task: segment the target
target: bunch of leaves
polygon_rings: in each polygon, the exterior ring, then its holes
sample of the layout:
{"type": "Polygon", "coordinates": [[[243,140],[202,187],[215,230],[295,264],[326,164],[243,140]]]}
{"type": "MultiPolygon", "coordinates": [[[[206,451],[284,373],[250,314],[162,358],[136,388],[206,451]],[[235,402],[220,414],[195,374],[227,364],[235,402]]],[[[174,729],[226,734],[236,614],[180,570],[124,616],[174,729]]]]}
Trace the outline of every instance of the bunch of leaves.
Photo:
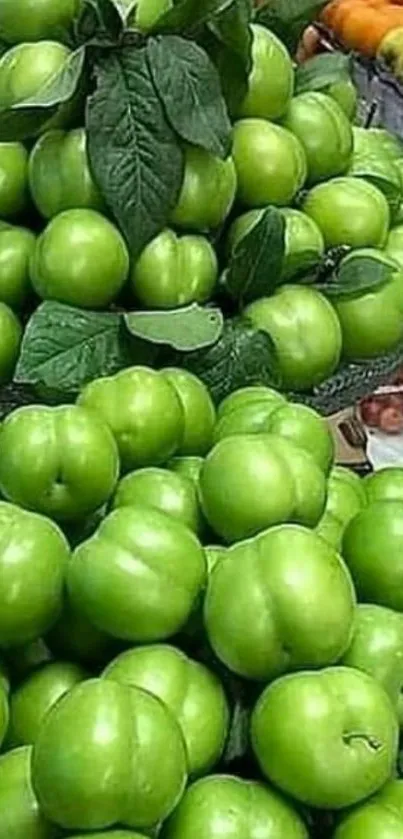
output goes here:
{"type": "Polygon", "coordinates": [[[233,59],[245,82],[251,66],[251,0],[178,0],[158,21],[154,29],[146,35],[135,29],[135,3],[128,0],[83,0],[79,18],[75,21],[71,40],[72,52],[62,67],[35,96],[0,111],[0,140],[34,138],[61,108],[71,105],[77,98],[84,99],[90,164],[107,206],[127,241],[132,257],[136,258],[148,242],[166,226],[179,196],[184,170],[184,148],[188,143],[196,145],[224,160],[230,152],[231,126],[219,68],[229,68],[233,59]]]}
{"type": "Polygon", "coordinates": [[[144,312],[99,312],[85,311],[52,301],[44,301],[28,321],[14,378],[18,392],[29,392],[31,402],[33,392],[47,401],[73,399],[84,385],[97,378],[111,375],[128,366],[142,364],[160,368],[165,366],[180,365],[196,373],[209,387],[214,398],[218,401],[238,387],[250,383],[278,384],[274,349],[269,337],[241,319],[224,321],[220,308],[209,306],[203,307],[195,304],[172,311],[144,312]]]}

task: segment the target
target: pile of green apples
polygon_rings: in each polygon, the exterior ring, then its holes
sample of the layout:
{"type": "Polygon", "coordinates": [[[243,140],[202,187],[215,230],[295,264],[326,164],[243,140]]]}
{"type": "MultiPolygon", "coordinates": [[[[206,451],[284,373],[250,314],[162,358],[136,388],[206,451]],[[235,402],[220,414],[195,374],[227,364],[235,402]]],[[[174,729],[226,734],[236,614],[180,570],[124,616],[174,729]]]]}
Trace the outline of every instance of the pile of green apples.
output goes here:
{"type": "MultiPolygon", "coordinates": [[[[222,276],[235,248],[269,205],[280,209],[285,221],[285,254],[274,292],[271,277],[266,292],[243,309],[243,315],[271,336],[276,347],[283,390],[309,391],[332,374],[342,361],[365,361],[387,353],[399,345],[403,337],[403,216],[400,209],[403,193],[403,155],[399,143],[383,131],[355,128],[356,92],[350,80],[299,93],[295,89],[295,69],[290,55],[277,37],[262,25],[252,24],[252,65],[246,96],[233,114],[232,152],[225,161],[194,145],[186,148],[182,188],[168,224],[135,258],[111,216],[89,167],[82,101],[62,108],[27,145],[18,141],[0,143],[0,380],[10,381],[18,357],[24,319],[41,300],[55,300],[78,308],[103,310],[115,305],[148,310],[167,310],[193,303],[207,303],[223,292],[222,276]],[[352,296],[328,299],[312,282],[312,267],[323,259],[325,252],[336,248],[369,249],[372,256],[392,258],[397,269],[393,277],[376,289],[361,288],[352,296]]],[[[0,18],[0,37],[6,45],[0,61],[0,111],[33,99],[63,65],[72,50],[57,39],[73,19],[80,5],[78,0],[32,3],[3,0],[0,18]]],[[[137,4],[133,23],[146,31],[171,3],[137,4]]]]}
{"type": "Polygon", "coordinates": [[[164,839],[315,839],[318,816],[329,818],[331,839],[400,839],[403,829],[403,781],[398,778],[399,731],[403,721],[403,469],[387,469],[363,479],[334,463],[334,443],[328,422],[315,411],[261,385],[232,392],[216,409],[203,382],[185,370],[133,367],[85,386],[75,405],[19,407],[4,420],[0,432],[0,763],[0,836],[9,839],[56,839],[61,836],[124,839],[152,836],[164,839]],[[233,763],[229,742],[245,735],[244,761],[233,763]],[[239,697],[243,698],[240,728],[239,697]]]}

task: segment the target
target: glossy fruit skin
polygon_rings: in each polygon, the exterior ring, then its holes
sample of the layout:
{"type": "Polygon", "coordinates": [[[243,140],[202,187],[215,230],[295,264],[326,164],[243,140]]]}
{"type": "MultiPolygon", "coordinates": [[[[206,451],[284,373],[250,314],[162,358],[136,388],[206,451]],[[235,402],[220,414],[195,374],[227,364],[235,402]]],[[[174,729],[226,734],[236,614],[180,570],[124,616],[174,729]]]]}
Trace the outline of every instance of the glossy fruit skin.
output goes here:
{"type": "Polygon", "coordinates": [[[73,606],[98,628],[117,638],[140,643],[164,640],[180,630],[189,617],[206,578],[206,560],[198,539],[188,528],[162,512],[146,507],[120,507],[105,518],[94,536],[77,548],[69,566],[67,578],[68,590],[73,606]]]}
{"type": "Polygon", "coordinates": [[[285,253],[281,275],[282,282],[288,282],[303,271],[317,264],[324,254],[324,242],[322,234],[316,222],[304,213],[295,209],[285,208],[281,210],[285,223],[285,253]]]}
{"type": "Polygon", "coordinates": [[[124,370],[116,375],[95,380],[84,388],[78,399],[78,404],[82,405],[94,412],[109,426],[115,438],[118,448],[122,467],[125,472],[145,466],[155,466],[164,464],[177,452],[183,438],[184,430],[184,411],[176,391],[164,375],[149,368],[139,366],[124,370]]]}
{"type": "Polygon", "coordinates": [[[117,228],[107,219],[96,211],[88,209],[72,209],[61,213],[51,220],[43,232],[38,238],[31,264],[31,278],[35,292],[43,299],[53,299],[63,303],[84,308],[105,308],[115,299],[127,279],[129,268],[129,257],[127,248],[123,238],[117,228]]]}
{"type": "Polygon", "coordinates": [[[156,645],[132,649],[123,653],[110,663],[102,675],[109,679],[148,691],[159,698],[171,711],[177,720],[182,730],[187,750],[189,774],[193,776],[204,775],[216,765],[222,753],[227,735],[229,720],[229,709],[223,688],[216,676],[200,663],[192,660],[179,650],[167,645],[156,645]]]}
{"type": "Polygon", "coordinates": [[[403,267],[403,224],[399,224],[391,229],[386,240],[385,250],[386,254],[395,260],[402,269],[403,267]]]}
{"type": "Polygon", "coordinates": [[[200,494],[203,512],[213,531],[229,544],[252,536],[266,528],[289,519],[295,502],[295,491],[293,478],[283,458],[276,452],[271,452],[266,435],[245,434],[225,438],[214,447],[206,458],[200,474],[200,494]]]}
{"type": "Polygon", "coordinates": [[[234,202],[237,184],[236,173],[233,159],[230,155],[225,161],[215,157],[203,149],[188,145],[185,150],[185,165],[183,182],[176,206],[171,215],[171,222],[174,226],[191,230],[203,231],[217,227],[225,220],[234,202]]]}
{"type": "Polygon", "coordinates": [[[370,504],[359,513],[350,523],[344,535],[342,554],[350,569],[360,601],[376,603],[403,612],[403,556],[402,552],[403,538],[403,501],[378,501],[370,504]]]}
{"type": "Polygon", "coordinates": [[[19,353],[22,336],[22,327],[20,321],[12,310],[4,303],[0,302],[0,384],[8,383],[12,377],[17,361],[19,353]]]}
{"type": "Polygon", "coordinates": [[[334,516],[345,527],[366,504],[365,482],[360,479],[359,476],[350,470],[336,465],[331,471],[328,482],[328,494],[326,507],[326,511],[334,516]]]}
{"type": "Polygon", "coordinates": [[[334,440],[327,421],[318,413],[308,406],[296,404],[285,404],[275,409],[270,416],[267,431],[290,440],[308,452],[325,474],[328,474],[333,464],[335,449],[334,440]]]}
{"type": "Polygon", "coordinates": [[[231,670],[244,678],[269,681],[286,672],[311,666],[320,667],[336,662],[347,648],[351,637],[355,607],[355,595],[350,575],[337,553],[312,531],[295,525],[283,525],[268,530],[259,536],[231,548],[217,565],[209,579],[204,608],[204,617],[207,634],[212,648],[221,661],[231,670]],[[305,607],[309,600],[309,610],[305,607]]]}
{"type": "Polygon", "coordinates": [[[179,725],[166,706],[149,693],[104,679],[91,679],[77,686],[56,704],[47,716],[34,746],[32,760],[32,780],[34,789],[44,814],[63,828],[73,830],[98,830],[119,824],[123,826],[146,828],[167,817],[182,795],[187,778],[185,746],[179,725]],[[99,736],[100,726],[105,736],[99,736]]]}
{"type": "Polygon", "coordinates": [[[51,627],[61,608],[65,572],[70,553],[66,539],[56,525],[42,516],[24,511],[8,503],[0,502],[0,534],[3,547],[0,556],[0,597],[2,604],[0,619],[0,647],[13,647],[37,639],[51,627]],[[8,561],[11,555],[15,558],[12,564],[8,561]]]}
{"type": "Polygon", "coordinates": [[[211,298],[218,276],[217,258],[214,249],[205,237],[194,235],[177,236],[173,230],[166,229],[147,245],[132,268],[130,280],[134,296],[147,309],[170,309],[196,302],[203,303],[211,298]]]}
{"type": "Polygon", "coordinates": [[[244,310],[244,314],[256,327],[268,332],[275,344],[282,384],[285,389],[308,390],[322,382],[336,370],[340,359],[342,340],[340,324],[332,306],[322,294],[306,286],[286,285],[279,288],[274,295],[254,301],[244,310]]]}
{"type": "Polygon", "coordinates": [[[294,88],[294,74],[292,62],[289,54],[281,41],[270,31],[266,28],[257,24],[252,24],[251,28],[252,36],[252,69],[249,75],[247,93],[236,114],[238,118],[250,117],[271,120],[277,120],[285,113],[292,97],[294,88]],[[270,77],[270,84],[266,83],[270,77]]]}
{"type": "Polygon", "coordinates": [[[59,520],[70,521],[79,519],[101,507],[111,496],[117,483],[119,471],[119,461],[116,444],[108,427],[83,407],[66,405],[55,407],[29,406],[18,409],[7,416],[0,430],[0,485],[3,495],[12,502],[59,520]]]}
{"type": "Polygon", "coordinates": [[[298,137],[305,151],[308,169],[308,183],[312,185],[344,173],[349,166],[353,150],[353,134],[350,122],[339,105],[330,97],[323,93],[317,92],[306,92],[294,97],[290,104],[283,120],[283,124],[298,137]]]}
{"type": "Polygon", "coordinates": [[[348,361],[356,361],[368,359],[382,355],[392,351],[399,343],[403,336],[403,321],[401,312],[396,299],[396,289],[393,281],[388,281],[379,288],[348,299],[334,299],[334,307],[341,325],[343,344],[343,356],[348,361]]]}
{"type": "Polygon", "coordinates": [[[383,501],[390,500],[403,501],[403,469],[399,467],[386,467],[370,474],[364,480],[363,484],[369,505],[375,501],[383,501]]]}
{"type": "Polygon", "coordinates": [[[270,425],[271,417],[278,408],[278,406],[287,403],[276,399],[257,398],[255,399],[234,401],[233,409],[224,410],[216,425],[214,432],[214,444],[225,438],[234,435],[253,434],[262,434],[270,431],[270,425]]]}
{"type": "Polygon", "coordinates": [[[234,410],[256,402],[260,403],[263,401],[271,403],[276,406],[279,406],[287,401],[284,395],[274,389],[261,385],[248,386],[238,389],[222,400],[218,407],[217,414],[217,418],[220,419],[234,410]]]}
{"type": "Polygon", "coordinates": [[[20,310],[26,302],[31,290],[29,271],[29,262],[35,247],[35,235],[29,230],[22,227],[14,227],[10,225],[0,229],[0,301],[14,310],[20,310]]]}
{"type": "Polygon", "coordinates": [[[357,89],[354,82],[350,79],[332,83],[326,90],[326,94],[331,97],[337,102],[344,112],[348,119],[352,122],[356,114],[358,101],[358,96],[357,89]]]}
{"type": "Polygon", "coordinates": [[[9,724],[9,710],[8,695],[8,691],[2,682],[0,685],[0,747],[5,739],[9,724]]]}
{"type": "Polygon", "coordinates": [[[16,142],[2,142],[0,145],[0,218],[12,219],[23,211],[26,207],[28,199],[28,153],[22,143],[16,142]]]}
{"type": "MultiPolygon", "coordinates": [[[[60,71],[72,54],[70,49],[58,42],[41,40],[34,43],[20,43],[7,51],[0,59],[0,107],[6,109],[35,96],[54,75],[60,71]]],[[[63,127],[71,118],[71,101],[60,108],[57,114],[44,127],[63,127]]]]}
{"type": "Polygon", "coordinates": [[[0,834],[8,839],[55,839],[60,834],[55,825],[51,825],[40,812],[39,806],[32,788],[30,775],[31,747],[21,747],[0,756],[0,834]]]}
{"type": "Polygon", "coordinates": [[[198,486],[199,482],[200,473],[204,460],[202,457],[192,456],[184,456],[182,457],[176,457],[169,461],[167,465],[167,468],[191,480],[194,485],[198,486]]]}
{"type": "Polygon", "coordinates": [[[44,218],[49,219],[66,210],[84,208],[102,211],[104,204],[102,197],[90,171],[86,146],[86,133],[84,128],[78,128],[68,132],[56,129],[46,132],[39,138],[31,152],[29,160],[29,181],[31,194],[38,210],[44,218]]]}
{"type": "Polygon", "coordinates": [[[264,691],[253,712],[251,732],[253,749],[263,773],[283,791],[300,801],[314,807],[337,810],[355,804],[373,794],[390,778],[396,757],[398,738],[398,726],[393,707],[383,688],[370,676],[353,668],[333,667],[319,672],[311,671],[288,675],[277,680],[264,691]],[[371,742],[381,744],[379,748],[369,747],[371,742]]]}
{"type": "Polygon", "coordinates": [[[323,234],[326,248],[347,245],[353,248],[368,247],[382,247],[386,241],[390,220],[389,208],[385,197],[376,187],[359,178],[341,177],[316,186],[309,192],[302,208],[317,223],[323,234]]]}
{"type": "MultiPolygon", "coordinates": [[[[140,834],[136,832],[123,830],[110,830],[105,833],[103,830],[101,833],[97,832],[91,832],[91,839],[112,839],[144,839],[144,834],[140,834]]],[[[80,834],[79,836],[75,834],[74,837],[70,837],[70,839],[88,839],[88,834],[80,834]]]]}
{"type": "Polygon", "coordinates": [[[403,813],[403,783],[400,779],[390,781],[372,797],[353,810],[343,818],[334,835],[334,839],[400,839],[401,833],[403,813]]]}
{"type": "Polygon", "coordinates": [[[356,668],[365,672],[372,676],[382,685],[396,708],[403,686],[403,615],[380,606],[369,604],[359,604],[357,607],[354,626],[354,632],[350,646],[342,658],[342,665],[356,668]]]}
{"type": "Polygon", "coordinates": [[[216,420],[216,413],[213,401],[207,388],[200,379],[185,369],[175,368],[164,368],[162,374],[174,389],[182,406],[184,417],[184,429],[182,439],[176,453],[179,456],[204,456],[211,448],[213,441],[213,431],[216,420]]]}
{"type": "Polygon", "coordinates": [[[308,833],[301,819],[288,803],[275,791],[260,783],[243,780],[237,777],[225,775],[212,775],[196,782],[188,788],[182,800],[162,830],[162,839],[202,839],[221,839],[227,837],[238,839],[242,837],[258,835],[262,839],[308,839],[308,833]]]}
{"type": "Polygon", "coordinates": [[[238,200],[243,206],[253,208],[274,204],[278,206],[288,206],[305,183],[307,172],[307,165],[305,153],[298,139],[286,129],[264,120],[250,118],[236,122],[233,129],[233,157],[237,174],[238,186],[238,200]]]}
{"type": "Polygon", "coordinates": [[[238,434],[224,438],[215,446],[205,460],[200,476],[200,495],[203,512],[213,531],[229,544],[252,536],[274,525],[289,521],[299,523],[311,527],[316,526],[324,510],[326,495],[325,475],[309,454],[289,440],[272,434],[238,434]]]}
{"type": "Polygon", "coordinates": [[[86,678],[86,673],[75,664],[67,662],[50,662],[32,673],[12,694],[10,700],[10,721],[7,736],[7,745],[12,748],[27,745],[33,745],[37,738],[41,727],[47,714],[54,705],[77,684],[86,678]]]}
{"type": "Polygon", "coordinates": [[[326,500],[326,477],[322,469],[306,448],[301,447],[288,437],[274,434],[270,434],[267,439],[271,452],[276,453],[282,458],[292,478],[294,487],[294,505],[288,520],[310,528],[316,526],[324,512],[326,500]]]}
{"type": "Polygon", "coordinates": [[[35,4],[28,0],[20,0],[17,9],[13,0],[2,0],[2,13],[0,23],[0,38],[9,44],[18,44],[24,42],[32,42],[55,38],[59,38],[62,32],[70,27],[74,18],[78,14],[81,0],[35,0],[35,4]]]}
{"type": "Polygon", "coordinates": [[[325,508],[323,515],[315,529],[315,532],[329,545],[339,552],[341,551],[341,547],[344,530],[344,527],[340,521],[331,513],[325,508]]]}
{"type": "MultiPolygon", "coordinates": [[[[146,33],[152,29],[159,19],[161,17],[171,8],[173,4],[172,0],[145,0],[139,0],[128,20],[129,24],[133,25],[141,31],[146,33]]],[[[128,2],[130,5],[130,0],[124,0],[124,2],[128,2]]]]}
{"type": "Polygon", "coordinates": [[[125,506],[135,506],[144,505],[163,512],[177,520],[194,532],[198,533],[200,526],[200,512],[194,483],[187,477],[169,470],[156,467],[149,467],[127,474],[118,484],[113,501],[113,508],[115,509],[125,506]]]}

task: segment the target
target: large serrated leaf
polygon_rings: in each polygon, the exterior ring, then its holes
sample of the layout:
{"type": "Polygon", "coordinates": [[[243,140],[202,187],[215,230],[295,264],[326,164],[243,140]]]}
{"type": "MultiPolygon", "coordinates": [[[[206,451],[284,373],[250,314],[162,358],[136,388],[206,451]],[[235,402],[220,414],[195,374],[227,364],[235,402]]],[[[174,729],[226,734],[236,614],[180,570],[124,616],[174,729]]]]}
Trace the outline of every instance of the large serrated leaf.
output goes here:
{"type": "Polygon", "coordinates": [[[89,101],[87,112],[88,148],[91,167],[105,200],[128,241],[132,257],[136,258],[150,240],[166,225],[179,195],[183,177],[183,154],[176,136],[167,119],[164,108],[154,85],[145,48],[124,47],[119,50],[113,50],[100,58],[97,67],[97,89],[89,101]]]}
{"type": "Polygon", "coordinates": [[[216,403],[218,403],[233,391],[248,385],[261,384],[278,387],[281,383],[274,344],[268,334],[259,330],[241,318],[226,320],[221,337],[213,346],[208,349],[182,356],[180,361],[183,366],[201,378],[209,389],[216,403]]]}
{"type": "Polygon", "coordinates": [[[0,110],[0,141],[8,141],[21,140],[35,136],[61,106],[65,105],[71,101],[78,90],[82,75],[85,58],[85,47],[80,47],[68,57],[59,71],[33,96],[6,109],[0,110]]]}
{"type": "Polygon", "coordinates": [[[351,57],[342,53],[335,52],[320,54],[306,61],[297,67],[295,74],[295,93],[298,94],[309,91],[319,91],[324,90],[333,84],[350,78],[351,62],[351,57]]]}
{"type": "Polygon", "coordinates": [[[317,286],[330,298],[343,299],[358,296],[377,289],[391,278],[398,271],[398,267],[394,260],[381,251],[374,249],[362,249],[352,252],[341,261],[332,279],[317,286]]]}
{"type": "Polygon", "coordinates": [[[327,4],[327,0],[267,0],[258,10],[256,16],[256,20],[276,33],[293,54],[305,29],[317,16],[322,9],[327,4]]]}
{"type": "Polygon", "coordinates": [[[194,42],[174,35],[167,35],[149,40],[147,47],[149,62],[155,87],[159,94],[169,120],[173,128],[182,139],[194,145],[200,146],[220,158],[225,159],[230,151],[231,133],[231,125],[221,90],[219,77],[216,68],[204,50],[194,42]]]}
{"type": "Polygon", "coordinates": [[[208,21],[232,4],[233,0],[178,0],[169,11],[166,12],[158,21],[155,26],[155,31],[172,33],[183,32],[189,29],[193,29],[208,21]]]}
{"type": "Polygon", "coordinates": [[[52,301],[46,301],[39,306],[30,319],[26,328],[14,379],[16,383],[37,385],[68,394],[77,392],[82,386],[98,377],[112,374],[130,364],[131,358],[127,337],[120,314],[84,311],[52,301]]]}
{"type": "Polygon", "coordinates": [[[174,310],[127,313],[124,317],[127,328],[135,338],[174,349],[181,352],[191,352],[208,347],[217,342],[221,335],[223,327],[223,317],[221,312],[218,308],[202,307],[194,303],[189,306],[174,310]]]}
{"type": "Polygon", "coordinates": [[[285,249],[285,221],[280,211],[274,207],[269,207],[262,211],[256,222],[237,244],[231,256],[228,268],[225,273],[225,286],[231,296],[243,305],[260,297],[269,295],[279,283],[285,249]]]}

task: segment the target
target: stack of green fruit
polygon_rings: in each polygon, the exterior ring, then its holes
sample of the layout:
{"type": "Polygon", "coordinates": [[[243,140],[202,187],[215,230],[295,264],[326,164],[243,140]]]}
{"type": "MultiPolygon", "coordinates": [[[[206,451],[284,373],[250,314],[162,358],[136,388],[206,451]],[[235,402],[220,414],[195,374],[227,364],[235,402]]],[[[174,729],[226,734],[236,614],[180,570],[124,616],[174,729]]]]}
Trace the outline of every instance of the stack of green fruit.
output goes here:
{"type": "Polygon", "coordinates": [[[334,442],[327,422],[317,413],[262,385],[236,390],[215,409],[203,382],[184,370],[135,367],[85,386],[75,405],[21,407],[6,418],[0,430],[0,646],[3,664],[0,671],[0,836],[9,839],[57,839],[62,836],[125,839],[157,836],[161,839],[247,839],[314,839],[322,815],[333,839],[384,839],[400,839],[403,828],[403,782],[396,777],[400,725],[403,721],[403,469],[388,469],[363,479],[334,464],[334,442]],[[245,740],[244,762],[232,763],[230,740],[245,740]]]}
{"type": "MultiPolygon", "coordinates": [[[[158,177],[150,171],[136,198],[127,196],[118,161],[110,194],[104,183],[112,164],[107,156],[100,162],[93,149],[95,141],[88,118],[93,99],[88,98],[85,123],[86,82],[48,114],[34,123],[12,122],[31,105],[46,102],[55,79],[72,73],[80,47],[70,25],[82,15],[84,0],[42,1],[35,9],[25,0],[3,0],[0,27],[5,49],[0,60],[0,110],[8,137],[15,123],[15,135],[0,145],[0,381],[9,382],[18,359],[23,322],[41,301],[56,301],[76,308],[80,325],[80,309],[104,310],[124,308],[169,311],[183,306],[220,301],[225,311],[235,308],[256,329],[269,333],[276,351],[283,390],[310,391],[334,373],[342,360],[362,362],[395,350],[403,338],[403,230],[399,216],[403,193],[403,156],[400,144],[385,132],[353,128],[356,96],[348,76],[327,81],[324,70],[311,72],[311,86],[298,75],[287,49],[274,33],[258,22],[250,25],[250,65],[245,94],[221,117],[228,128],[228,153],[220,156],[193,141],[179,144],[183,162],[179,187],[168,213],[158,206],[158,177]],[[250,266],[259,261],[259,248],[249,235],[269,209],[283,228],[283,250],[273,269],[262,268],[253,288],[233,290],[233,274],[246,247],[250,266]],[[347,247],[365,260],[354,287],[330,289],[312,276],[329,251],[347,247]],[[146,235],[139,227],[129,236],[118,215],[131,211],[152,233],[146,235]],[[368,262],[388,265],[388,274],[367,278],[368,262]],[[152,206],[161,220],[157,234],[147,214],[152,206]]],[[[137,3],[127,23],[147,34],[171,8],[173,3],[137,3]]],[[[47,366],[30,383],[47,385],[47,366]]],[[[99,376],[109,373],[107,362],[97,361],[99,376]]],[[[28,328],[24,345],[30,353],[33,330],[28,328]]],[[[57,346],[48,345],[51,358],[57,355],[57,346]]],[[[126,173],[130,183],[137,182],[132,172],[126,173]]],[[[117,157],[122,144],[116,140],[117,157]]]]}

